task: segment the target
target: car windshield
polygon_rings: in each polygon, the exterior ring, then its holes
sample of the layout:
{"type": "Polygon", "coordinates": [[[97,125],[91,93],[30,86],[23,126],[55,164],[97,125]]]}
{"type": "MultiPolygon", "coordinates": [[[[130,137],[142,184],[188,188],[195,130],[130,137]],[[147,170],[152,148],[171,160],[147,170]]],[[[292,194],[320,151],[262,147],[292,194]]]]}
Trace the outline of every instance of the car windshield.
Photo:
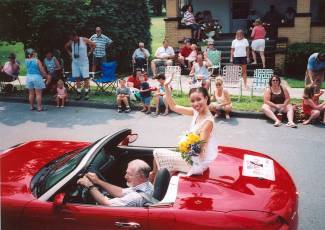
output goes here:
{"type": "Polygon", "coordinates": [[[98,141],[89,146],[83,149],[78,149],[67,153],[57,159],[52,161],[40,170],[33,178],[31,182],[31,188],[33,193],[36,197],[40,197],[42,195],[59,181],[75,169],[82,159],[86,154],[98,141]]]}

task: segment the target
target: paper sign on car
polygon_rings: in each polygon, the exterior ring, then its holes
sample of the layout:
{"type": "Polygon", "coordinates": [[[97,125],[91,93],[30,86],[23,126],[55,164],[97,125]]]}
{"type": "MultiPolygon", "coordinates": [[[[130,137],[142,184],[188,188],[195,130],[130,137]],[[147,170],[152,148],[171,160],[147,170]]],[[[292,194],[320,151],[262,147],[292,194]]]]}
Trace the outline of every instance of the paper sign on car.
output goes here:
{"type": "Polygon", "coordinates": [[[242,175],[245,176],[262,178],[274,181],[275,180],[273,160],[266,158],[251,155],[245,154],[244,157],[243,164],[243,168],[242,175]]]}

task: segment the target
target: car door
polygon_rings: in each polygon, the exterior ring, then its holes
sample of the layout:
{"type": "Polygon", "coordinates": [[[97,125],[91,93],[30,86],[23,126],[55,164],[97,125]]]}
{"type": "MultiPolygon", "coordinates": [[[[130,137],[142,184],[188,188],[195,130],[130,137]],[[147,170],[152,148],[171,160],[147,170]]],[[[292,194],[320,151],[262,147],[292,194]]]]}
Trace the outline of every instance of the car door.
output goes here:
{"type": "Polygon", "coordinates": [[[140,228],[145,230],[148,229],[148,208],[136,207],[108,207],[100,205],[69,204],[64,204],[61,206],[54,206],[52,202],[45,202],[36,200],[27,205],[24,211],[22,221],[24,229],[58,229],[63,230],[67,229],[72,230],[89,230],[94,229],[99,230],[106,229],[104,230],[113,229],[135,229],[140,228]]]}

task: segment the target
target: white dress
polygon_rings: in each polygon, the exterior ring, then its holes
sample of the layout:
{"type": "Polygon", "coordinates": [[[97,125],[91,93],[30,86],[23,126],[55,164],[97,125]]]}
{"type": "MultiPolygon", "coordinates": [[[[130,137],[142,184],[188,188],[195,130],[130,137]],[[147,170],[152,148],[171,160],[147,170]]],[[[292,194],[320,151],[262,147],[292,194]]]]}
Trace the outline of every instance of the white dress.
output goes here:
{"type": "Polygon", "coordinates": [[[201,160],[199,157],[192,157],[193,165],[189,165],[181,156],[181,153],[165,149],[158,148],[153,151],[154,158],[156,162],[158,170],[161,168],[167,168],[171,172],[177,171],[186,172],[188,176],[193,175],[202,175],[205,170],[209,167],[210,163],[214,161],[217,156],[218,152],[217,137],[216,139],[214,119],[211,113],[210,113],[203,119],[200,122],[196,123],[198,116],[198,112],[194,111],[194,113],[189,132],[194,132],[199,135],[203,126],[206,122],[211,121],[213,126],[211,133],[206,145],[206,150],[204,159],[201,160]]]}

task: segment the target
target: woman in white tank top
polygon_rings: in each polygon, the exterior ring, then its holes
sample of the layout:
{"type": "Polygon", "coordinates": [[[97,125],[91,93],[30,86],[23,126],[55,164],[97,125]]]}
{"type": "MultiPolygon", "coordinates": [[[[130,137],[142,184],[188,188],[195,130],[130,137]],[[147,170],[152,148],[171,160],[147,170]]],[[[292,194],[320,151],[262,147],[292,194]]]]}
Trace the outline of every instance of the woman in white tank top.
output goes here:
{"type": "Polygon", "coordinates": [[[185,107],[176,104],[172,98],[171,93],[170,84],[172,77],[171,77],[165,82],[166,99],[171,110],[180,114],[193,116],[189,132],[194,132],[199,135],[201,140],[205,142],[201,147],[201,151],[198,157],[192,157],[193,165],[189,165],[181,156],[181,153],[172,151],[167,149],[154,149],[154,167],[153,174],[155,174],[159,168],[166,168],[171,172],[179,171],[186,172],[188,176],[193,175],[200,175],[209,168],[210,163],[214,161],[218,153],[217,141],[215,133],[215,126],[214,119],[209,110],[210,99],[207,91],[204,87],[192,88],[189,93],[189,98],[193,107],[185,107]]]}

